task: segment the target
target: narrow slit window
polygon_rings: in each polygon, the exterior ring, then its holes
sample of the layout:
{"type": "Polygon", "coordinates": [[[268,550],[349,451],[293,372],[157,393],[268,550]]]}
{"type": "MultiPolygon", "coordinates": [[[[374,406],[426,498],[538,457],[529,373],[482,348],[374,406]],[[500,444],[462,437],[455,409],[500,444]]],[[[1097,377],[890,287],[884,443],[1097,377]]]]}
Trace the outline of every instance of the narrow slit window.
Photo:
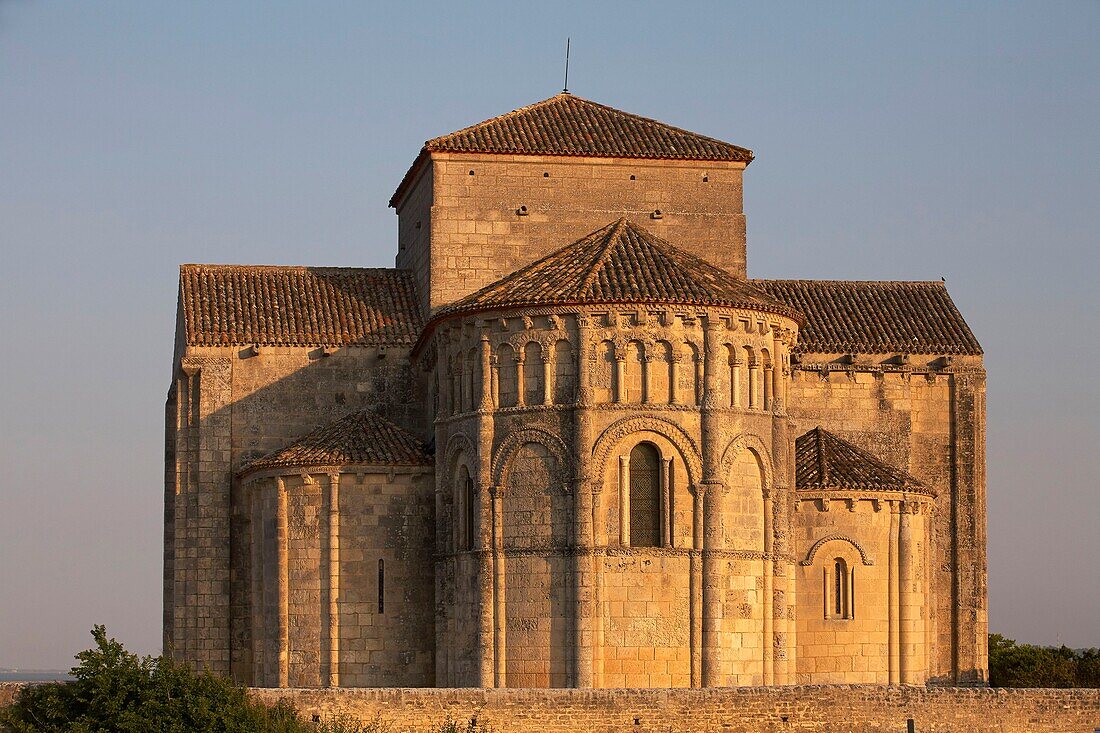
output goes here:
{"type": "Polygon", "coordinates": [[[384,585],[385,581],[384,574],[384,559],[378,559],[378,595],[377,599],[378,607],[378,614],[384,614],[384,585]]]}
{"type": "Polygon", "coordinates": [[[474,483],[472,477],[467,477],[465,481],[464,492],[464,525],[465,545],[464,550],[469,551],[475,550],[475,517],[476,505],[474,493],[474,483]]]}
{"type": "Polygon", "coordinates": [[[854,582],[851,573],[844,558],[836,558],[833,563],[829,593],[829,603],[832,607],[828,610],[827,617],[835,619],[853,619],[853,596],[854,582]]]}

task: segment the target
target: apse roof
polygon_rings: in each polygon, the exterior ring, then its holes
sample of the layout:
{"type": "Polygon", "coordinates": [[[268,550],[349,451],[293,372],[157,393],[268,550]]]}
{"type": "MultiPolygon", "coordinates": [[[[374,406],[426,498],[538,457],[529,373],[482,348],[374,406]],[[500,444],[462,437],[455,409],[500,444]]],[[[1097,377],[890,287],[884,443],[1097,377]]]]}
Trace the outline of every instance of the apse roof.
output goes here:
{"type": "Polygon", "coordinates": [[[804,434],[796,439],[796,485],[798,490],[885,490],[902,491],[906,490],[927,491],[927,487],[913,476],[884,462],[868,452],[819,427],[804,434]]]}
{"type": "Polygon", "coordinates": [[[621,303],[660,303],[738,307],[777,313],[801,321],[799,312],[751,284],[671,244],[623,217],[616,221],[576,241],[441,309],[437,316],[515,306],[621,303]]]}
{"type": "Polygon", "coordinates": [[[350,414],[297,439],[287,446],[251,462],[243,469],[243,473],[265,468],[308,466],[377,465],[429,465],[433,461],[422,443],[415,436],[373,411],[361,410],[350,414]]]}

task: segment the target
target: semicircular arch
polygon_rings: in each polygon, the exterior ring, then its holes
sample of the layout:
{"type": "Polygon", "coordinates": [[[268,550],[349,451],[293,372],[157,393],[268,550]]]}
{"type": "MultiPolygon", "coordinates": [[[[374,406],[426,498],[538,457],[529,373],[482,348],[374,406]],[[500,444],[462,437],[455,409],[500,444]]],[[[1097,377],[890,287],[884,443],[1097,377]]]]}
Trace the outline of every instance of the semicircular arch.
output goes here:
{"type": "Polygon", "coordinates": [[[723,453],[719,466],[720,475],[724,480],[729,474],[738,456],[746,449],[752,451],[756,456],[761,464],[763,475],[763,490],[769,493],[774,487],[774,478],[771,457],[766,445],[762,439],[752,434],[742,434],[730,442],[723,453]]]}
{"type": "Polygon", "coordinates": [[[818,552],[825,544],[835,541],[846,542],[855,548],[859,553],[862,564],[866,566],[870,566],[874,565],[874,560],[869,556],[864,547],[853,539],[847,536],[839,534],[831,534],[820,539],[812,545],[805,559],[799,562],[803,566],[811,566],[813,563],[818,552]]]}
{"type": "Polygon", "coordinates": [[[463,433],[456,433],[448,439],[444,452],[444,461],[443,470],[446,482],[450,482],[457,470],[457,465],[460,455],[464,452],[469,456],[468,460],[472,461],[475,454],[473,443],[468,436],[463,433]]]}
{"type": "Polygon", "coordinates": [[[597,476],[603,476],[606,462],[613,449],[629,436],[648,432],[659,436],[670,442],[680,453],[688,470],[689,482],[694,486],[702,480],[702,465],[700,455],[695,442],[679,425],[669,420],[654,416],[635,416],[621,419],[606,428],[596,440],[593,449],[593,473],[597,476]]]}
{"type": "Polygon", "coordinates": [[[499,486],[503,484],[503,475],[505,470],[518,450],[527,443],[537,443],[546,447],[554,457],[558,464],[559,475],[566,480],[572,475],[572,463],[568,448],[561,438],[549,432],[536,428],[525,428],[509,434],[497,449],[493,459],[492,477],[494,486],[499,486]]]}

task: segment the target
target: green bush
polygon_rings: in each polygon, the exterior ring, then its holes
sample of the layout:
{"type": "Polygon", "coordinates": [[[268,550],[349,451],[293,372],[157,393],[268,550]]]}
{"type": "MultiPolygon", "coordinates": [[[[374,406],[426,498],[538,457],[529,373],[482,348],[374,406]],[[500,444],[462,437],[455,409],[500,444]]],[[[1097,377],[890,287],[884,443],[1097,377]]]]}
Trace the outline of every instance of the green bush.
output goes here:
{"type": "Polygon", "coordinates": [[[104,626],[95,626],[92,633],[96,646],[77,655],[78,664],[72,671],[75,682],[35,685],[25,688],[12,706],[0,712],[0,724],[14,733],[189,733],[196,731],[214,731],[228,733],[304,733],[313,729],[302,722],[291,705],[280,704],[270,708],[249,698],[245,689],[224,678],[208,673],[195,673],[188,667],[163,656],[140,658],[126,651],[120,643],[107,637],[104,626]]]}
{"type": "Polygon", "coordinates": [[[1055,688],[1100,687],[1100,650],[1094,649],[1078,651],[1065,647],[1043,647],[1026,644],[1020,644],[999,634],[990,634],[988,640],[990,686],[996,687],[1034,687],[1055,688]]]}
{"type": "MultiPolygon", "coordinates": [[[[283,701],[270,708],[248,696],[247,690],[228,679],[208,673],[195,673],[190,667],[164,656],[140,658],[126,651],[121,643],[107,637],[104,626],[95,626],[91,632],[96,646],[77,654],[78,665],[70,672],[76,681],[26,686],[12,705],[0,711],[0,731],[18,733],[387,733],[389,728],[379,721],[364,723],[349,715],[338,715],[311,722],[304,721],[292,704],[283,701]]],[[[434,733],[492,733],[486,725],[472,721],[466,724],[450,722],[438,728],[434,733]]]]}

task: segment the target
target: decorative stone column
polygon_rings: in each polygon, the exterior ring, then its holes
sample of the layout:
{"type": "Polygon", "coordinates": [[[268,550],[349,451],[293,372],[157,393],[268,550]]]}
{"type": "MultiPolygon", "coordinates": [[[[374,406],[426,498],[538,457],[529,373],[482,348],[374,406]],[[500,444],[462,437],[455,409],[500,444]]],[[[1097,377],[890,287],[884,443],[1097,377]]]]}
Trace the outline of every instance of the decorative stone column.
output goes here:
{"type": "Polygon", "coordinates": [[[328,581],[327,616],[327,678],[324,683],[328,687],[339,687],[340,683],[340,559],[340,474],[332,471],[329,475],[328,493],[327,538],[328,581]]]}
{"type": "Polygon", "coordinates": [[[703,524],[705,493],[706,489],[700,483],[692,487],[693,509],[693,525],[692,551],[690,558],[690,611],[691,687],[702,687],[702,648],[703,644],[702,623],[703,616],[702,585],[702,563],[701,552],[703,548],[703,524]]]}
{"type": "Polygon", "coordinates": [[[503,548],[503,511],[504,487],[496,485],[491,488],[492,514],[492,562],[494,575],[493,594],[494,687],[506,687],[506,636],[507,632],[506,617],[506,559],[503,548]]]}
{"type": "Polygon", "coordinates": [[[250,498],[251,580],[252,663],[253,662],[251,686],[263,687],[268,685],[264,672],[263,663],[264,656],[263,652],[266,634],[264,619],[264,599],[263,564],[264,566],[263,499],[261,492],[261,482],[253,480],[247,487],[250,498]]]}
{"type": "Polygon", "coordinates": [[[743,365],[743,361],[739,356],[739,349],[735,348],[730,358],[731,390],[730,406],[737,408],[741,407],[741,401],[740,397],[741,387],[741,369],[743,365]]]}
{"type": "Polygon", "coordinates": [[[595,525],[593,492],[597,490],[589,475],[590,470],[589,459],[592,448],[591,406],[593,401],[589,365],[591,357],[591,332],[588,319],[584,314],[577,314],[577,379],[576,402],[574,409],[574,440],[573,451],[575,463],[574,494],[574,566],[573,570],[574,622],[574,687],[591,689],[596,683],[595,673],[596,637],[593,626],[601,621],[596,616],[598,597],[594,547],[595,543],[594,530],[595,525]]]}
{"type": "Polygon", "coordinates": [[[288,543],[289,539],[288,516],[288,493],[284,479],[278,478],[277,484],[276,533],[277,573],[276,579],[277,597],[277,630],[278,687],[283,688],[289,687],[289,664],[290,650],[289,627],[289,572],[288,543]]]}
{"type": "Polygon", "coordinates": [[[626,390],[625,367],[626,355],[616,345],[614,357],[615,358],[614,373],[614,388],[613,403],[622,403],[626,402],[626,390]]]}
{"type": "Polygon", "coordinates": [[[771,363],[765,362],[763,366],[764,377],[763,380],[763,409],[770,412],[773,408],[774,387],[773,380],[773,367],[771,363]]]}
{"type": "MultiPolygon", "coordinates": [[[[476,550],[477,575],[476,580],[478,616],[478,647],[480,655],[476,683],[477,687],[491,687],[496,683],[495,608],[496,589],[494,559],[492,548],[495,521],[490,488],[492,484],[491,472],[494,419],[491,398],[490,370],[491,346],[483,323],[479,322],[482,371],[481,393],[477,415],[478,453],[476,484],[479,523],[476,550]]],[[[522,404],[522,380],[517,389],[522,404]]],[[[517,362],[522,377],[522,355],[517,362]]]]}
{"type": "Polygon", "coordinates": [[[888,576],[888,684],[895,685],[900,683],[899,597],[899,585],[900,581],[899,572],[899,501],[890,501],[889,563],[888,576]]]}
{"type": "Polygon", "coordinates": [[[748,409],[755,409],[759,407],[759,397],[758,393],[759,387],[759,358],[755,354],[748,360],[748,409]]]}
{"type": "Polygon", "coordinates": [[[514,366],[516,377],[516,391],[517,395],[516,402],[517,406],[522,407],[526,405],[524,365],[525,361],[524,348],[516,348],[514,358],[514,366]]]}
{"type": "Polygon", "coordinates": [[[898,601],[899,605],[898,624],[898,644],[900,655],[900,684],[910,685],[917,683],[916,674],[915,642],[917,637],[915,630],[916,621],[913,586],[915,581],[913,568],[912,535],[912,512],[915,508],[915,503],[902,501],[899,505],[900,509],[898,527],[898,574],[899,584],[898,601]]]}
{"type": "Polygon", "coordinates": [[[771,502],[766,502],[765,510],[771,537],[770,557],[765,564],[765,571],[773,577],[772,633],[766,640],[765,652],[771,656],[773,673],[771,684],[783,685],[795,682],[794,652],[796,643],[794,623],[787,610],[795,607],[795,565],[790,545],[792,513],[791,491],[794,484],[794,463],[791,459],[792,444],[786,403],[782,396],[783,369],[785,344],[777,337],[773,343],[771,376],[773,381],[771,407],[774,414],[772,421],[772,471],[773,481],[771,502]]]}
{"type": "Polygon", "coordinates": [[[618,486],[619,500],[619,544],[623,547],[630,547],[630,499],[629,490],[630,476],[629,455],[619,456],[618,486]]]}
{"type": "Polygon", "coordinates": [[[647,404],[653,403],[653,383],[652,366],[654,358],[647,348],[640,362],[639,367],[642,371],[641,378],[641,387],[642,393],[640,402],[647,404]]]}
{"type": "Polygon", "coordinates": [[[673,459],[661,459],[660,464],[661,473],[660,478],[660,519],[661,545],[666,548],[672,548],[672,521],[671,488],[670,481],[673,474],[673,459]]]}
{"type": "Polygon", "coordinates": [[[543,405],[549,405],[553,404],[554,398],[554,368],[553,353],[551,349],[545,349],[542,354],[544,381],[543,405]]]}
{"type": "Polygon", "coordinates": [[[670,370],[669,400],[670,404],[682,404],[682,399],[681,390],[679,382],[680,378],[680,368],[682,358],[678,351],[674,351],[671,357],[670,370]]]}
{"type": "Polygon", "coordinates": [[[766,486],[763,493],[763,531],[764,535],[763,550],[764,555],[761,565],[761,571],[763,575],[763,638],[762,643],[763,685],[774,685],[774,649],[773,610],[775,565],[773,545],[773,535],[774,531],[772,493],[766,486]]]}
{"type": "Polygon", "coordinates": [[[704,326],[704,386],[701,422],[703,477],[701,482],[704,486],[702,564],[702,687],[722,686],[725,682],[722,672],[723,575],[721,554],[724,549],[722,518],[726,488],[720,476],[721,427],[718,409],[720,349],[718,334],[720,321],[708,313],[704,326]]]}

